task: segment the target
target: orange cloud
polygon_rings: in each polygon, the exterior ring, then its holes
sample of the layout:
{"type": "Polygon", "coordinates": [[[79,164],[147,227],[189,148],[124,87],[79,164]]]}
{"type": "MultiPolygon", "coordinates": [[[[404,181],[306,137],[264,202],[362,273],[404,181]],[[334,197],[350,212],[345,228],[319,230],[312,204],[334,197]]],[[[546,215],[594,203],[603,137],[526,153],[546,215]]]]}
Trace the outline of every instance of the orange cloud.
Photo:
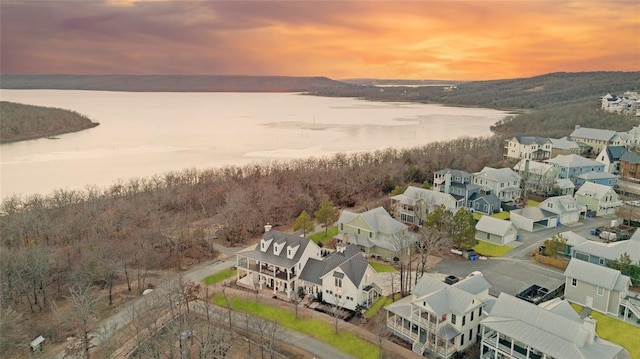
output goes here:
{"type": "Polygon", "coordinates": [[[63,2],[1,2],[3,17],[0,25],[3,35],[0,41],[0,71],[6,73],[132,73],[287,75],[321,75],[339,79],[350,77],[458,79],[466,80],[522,77],[557,71],[640,70],[640,3],[631,1],[601,3],[589,1],[241,1],[151,1],[63,2]]]}

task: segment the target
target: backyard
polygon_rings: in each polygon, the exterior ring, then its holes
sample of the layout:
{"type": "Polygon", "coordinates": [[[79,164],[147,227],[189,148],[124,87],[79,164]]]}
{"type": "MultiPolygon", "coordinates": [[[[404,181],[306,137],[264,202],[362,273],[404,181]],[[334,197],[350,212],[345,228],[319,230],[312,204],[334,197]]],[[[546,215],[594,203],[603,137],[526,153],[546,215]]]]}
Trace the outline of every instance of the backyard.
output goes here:
{"type": "MultiPolygon", "coordinates": [[[[640,337],[640,328],[612,317],[602,314],[598,312],[592,311],[590,315],[597,321],[596,328],[596,332],[601,338],[623,346],[630,354],[632,359],[640,359],[640,345],[637,344],[640,337]]],[[[579,314],[581,312],[583,307],[573,303],[572,306],[579,314]]]]}

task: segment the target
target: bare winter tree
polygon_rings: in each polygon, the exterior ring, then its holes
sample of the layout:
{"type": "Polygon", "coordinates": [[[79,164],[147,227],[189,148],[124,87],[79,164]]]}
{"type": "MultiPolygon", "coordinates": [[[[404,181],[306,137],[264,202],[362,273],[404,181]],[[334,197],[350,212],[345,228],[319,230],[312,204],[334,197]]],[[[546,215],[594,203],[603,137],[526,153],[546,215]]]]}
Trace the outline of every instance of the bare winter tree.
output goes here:
{"type": "Polygon", "coordinates": [[[84,354],[84,358],[89,358],[92,345],[90,340],[92,339],[90,334],[95,320],[95,307],[99,299],[97,295],[93,293],[92,286],[87,285],[85,286],[73,286],[69,289],[71,301],[73,305],[73,309],[71,312],[71,319],[75,325],[80,330],[81,336],[81,340],[84,354]]]}

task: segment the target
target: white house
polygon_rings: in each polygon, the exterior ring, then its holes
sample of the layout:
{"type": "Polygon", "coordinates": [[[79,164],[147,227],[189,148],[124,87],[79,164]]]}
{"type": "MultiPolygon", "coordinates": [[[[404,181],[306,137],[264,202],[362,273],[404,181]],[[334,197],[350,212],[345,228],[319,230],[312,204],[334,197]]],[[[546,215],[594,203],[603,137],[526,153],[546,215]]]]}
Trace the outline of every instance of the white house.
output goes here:
{"type": "Polygon", "coordinates": [[[504,245],[513,241],[516,240],[518,235],[516,226],[512,222],[505,220],[483,215],[475,226],[476,230],[475,239],[499,245],[504,245]]]}
{"type": "Polygon", "coordinates": [[[536,192],[549,193],[557,187],[558,172],[554,166],[550,164],[531,160],[523,159],[513,167],[514,171],[522,178],[524,179],[528,190],[536,192]]]}
{"type": "Polygon", "coordinates": [[[299,285],[304,289],[305,293],[346,309],[355,310],[358,304],[368,308],[378,297],[380,292],[373,280],[376,273],[356,245],[337,245],[337,251],[321,260],[315,259],[309,259],[300,276],[299,285]]]}
{"type": "Polygon", "coordinates": [[[310,258],[321,259],[321,250],[312,240],[302,237],[273,230],[269,230],[263,236],[259,243],[254,247],[236,253],[237,284],[252,290],[261,290],[265,288],[271,289],[274,295],[290,298],[293,291],[297,289],[298,276],[310,258]]]}
{"type": "Polygon", "coordinates": [[[537,206],[527,206],[527,207],[515,209],[510,211],[510,221],[519,229],[530,232],[555,227],[558,221],[558,215],[555,214],[537,206]]]}
{"type": "Polygon", "coordinates": [[[505,141],[504,156],[506,158],[540,160],[544,160],[550,158],[552,147],[552,143],[548,138],[539,136],[527,135],[519,135],[505,141]]]}
{"type": "Polygon", "coordinates": [[[602,129],[587,128],[576,125],[574,131],[569,135],[569,139],[576,142],[580,142],[591,146],[593,155],[599,154],[605,146],[614,145],[612,146],[625,145],[627,141],[618,133],[612,130],[602,129]]]}
{"type": "Polygon", "coordinates": [[[607,359],[615,359],[628,358],[629,353],[622,347],[597,337],[596,330],[596,321],[590,317],[581,318],[566,301],[556,301],[553,306],[543,303],[539,306],[512,296],[503,292],[493,305],[487,318],[483,319],[481,323],[481,351],[480,358],[485,359],[541,359],[545,358],[564,359],[590,358],[607,359]]]}
{"type": "Polygon", "coordinates": [[[586,214],[586,208],[584,205],[580,205],[573,196],[565,195],[563,196],[557,196],[548,198],[539,204],[539,208],[558,215],[558,221],[562,224],[566,224],[575,223],[579,221],[580,214],[586,214]]]}
{"type": "Polygon", "coordinates": [[[618,174],[620,171],[620,160],[623,155],[627,152],[627,148],[624,146],[605,146],[601,152],[596,156],[596,161],[603,163],[605,165],[604,170],[609,173],[614,174],[618,174]]]}
{"type": "Polygon", "coordinates": [[[436,206],[441,205],[447,209],[454,213],[460,208],[463,208],[466,200],[463,197],[457,198],[451,194],[417,187],[413,186],[409,186],[402,194],[390,197],[391,203],[390,208],[392,217],[404,223],[421,227],[426,219],[427,214],[436,206]]]}
{"type": "Polygon", "coordinates": [[[575,193],[574,197],[579,204],[586,206],[586,210],[595,212],[596,216],[602,216],[616,213],[615,212],[616,208],[623,204],[618,198],[618,194],[614,191],[612,187],[607,186],[590,182],[585,182],[575,193]]]}
{"type": "Polygon", "coordinates": [[[404,341],[411,343],[413,351],[423,356],[426,351],[439,358],[451,358],[455,353],[465,349],[476,342],[480,322],[482,315],[482,307],[488,296],[489,284],[480,272],[474,272],[466,278],[451,285],[437,279],[427,274],[420,279],[413,289],[412,294],[387,306],[387,329],[404,341]]]}
{"type": "Polygon", "coordinates": [[[518,200],[521,195],[520,183],[521,177],[510,168],[502,168],[498,169],[490,167],[485,167],[479,172],[473,174],[474,183],[482,188],[486,192],[494,193],[502,202],[510,202],[518,200]]]}

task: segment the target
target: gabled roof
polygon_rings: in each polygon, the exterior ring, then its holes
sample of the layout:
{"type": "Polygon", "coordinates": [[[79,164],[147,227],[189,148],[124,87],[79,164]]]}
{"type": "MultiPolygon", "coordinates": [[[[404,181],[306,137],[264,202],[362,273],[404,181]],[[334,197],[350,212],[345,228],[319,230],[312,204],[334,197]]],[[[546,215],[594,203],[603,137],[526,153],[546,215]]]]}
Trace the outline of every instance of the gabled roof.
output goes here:
{"type": "Polygon", "coordinates": [[[625,349],[601,339],[595,339],[592,343],[588,342],[589,337],[594,334],[584,327],[580,321],[575,320],[504,293],[501,293],[492,308],[489,316],[480,322],[485,326],[504,334],[520,342],[557,359],[578,359],[582,358],[597,359],[614,358],[625,349]]]}
{"type": "Polygon", "coordinates": [[[428,206],[434,206],[442,204],[444,205],[449,201],[455,202],[455,198],[450,194],[440,192],[413,186],[409,186],[403,194],[397,195],[390,198],[396,200],[406,204],[414,205],[420,200],[424,200],[428,206]]]}
{"type": "Polygon", "coordinates": [[[512,222],[505,220],[483,215],[475,226],[476,230],[501,236],[503,236],[507,233],[509,229],[516,226],[512,222]]]}
{"type": "Polygon", "coordinates": [[[299,279],[318,284],[322,284],[321,278],[338,268],[357,286],[359,286],[368,266],[368,262],[360,250],[356,245],[348,244],[342,252],[337,251],[326,257],[321,260],[310,258],[300,274],[299,279]]]}
{"type": "Polygon", "coordinates": [[[577,321],[582,322],[580,316],[573,308],[569,302],[558,297],[538,304],[538,306],[542,308],[564,317],[568,319],[577,321]]]}
{"type": "Polygon", "coordinates": [[[592,139],[600,141],[609,141],[616,135],[616,131],[603,129],[598,129],[581,127],[576,129],[570,134],[570,138],[583,138],[592,139]]]}
{"type": "Polygon", "coordinates": [[[556,170],[551,164],[530,160],[526,160],[523,159],[516,164],[513,169],[518,172],[524,172],[527,168],[527,161],[528,161],[528,170],[530,174],[541,175],[546,175],[550,171],[556,170]]]}
{"type": "Polygon", "coordinates": [[[578,259],[576,258],[572,258],[564,273],[565,277],[574,278],[580,281],[609,290],[624,291],[628,289],[630,278],[627,276],[623,275],[617,270],[578,259]]]}
{"type": "Polygon", "coordinates": [[[578,149],[582,146],[579,144],[575,142],[575,141],[569,140],[566,136],[558,139],[549,138],[552,143],[553,148],[565,150],[578,149]]]}
{"type": "Polygon", "coordinates": [[[584,157],[574,154],[569,154],[567,155],[558,155],[552,159],[546,160],[547,163],[557,165],[563,167],[567,167],[571,168],[576,167],[602,167],[603,165],[602,163],[594,160],[588,159],[584,157]]]}
{"type": "Polygon", "coordinates": [[[501,201],[496,195],[492,193],[488,194],[484,193],[478,193],[476,192],[471,195],[468,200],[471,202],[478,202],[483,201],[492,206],[493,207],[499,207],[501,203],[501,201]]]}
{"type": "Polygon", "coordinates": [[[580,195],[584,196],[585,195],[598,199],[600,199],[614,190],[609,186],[604,185],[591,182],[585,182],[576,192],[576,196],[580,195]]]}
{"type": "Polygon", "coordinates": [[[519,135],[514,137],[518,143],[522,144],[527,145],[535,144],[542,145],[548,142],[550,142],[548,138],[540,136],[532,135],[519,135]]]}
{"type": "Polygon", "coordinates": [[[559,234],[566,240],[566,245],[574,247],[580,244],[587,242],[588,240],[584,237],[572,231],[566,231],[559,234]]]}
{"type": "Polygon", "coordinates": [[[543,219],[553,217],[557,215],[553,213],[545,210],[544,210],[539,207],[535,206],[536,207],[526,207],[518,209],[512,210],[511,209],[510,213],[518,214],[526,218],[534,221],[538,221],[543,219]]]}
{"type": "Polygon", "coordinates": [[[474,177],[479,178],[483,178],[490,179],[497,182],[520,181],[520,176],[510,168],[500,168],[498,169],[490,167],[484,167],[481,171],[474,174],[474,177]]]}
{"type": "Polygon", "coordinates": [[[409,227],[395,219],[382,207],[378,207],[362,213],[356,213],[344,210],[338,220],[338,223],[348,224],[352,222],[357,218],[361,218],[374,233],[380,233],[388,235],[392,235],[403,231],[409,227]]]}
{"type": "Polygon", "coordinates": [[[634,151],[628,151],[624,153],[620,159],[621,162],[627,162],[633,164],[640,164],[640,154],[634,151]]]}
{"type": "Polygon", "coordinates": [[[627,149],[623,146],[607,146],[605,149],[606,156],[607,156],[610,162],[619,161],[622,156],[627,152],[627,149]]]}
{"type": "Polygon", "coordinates": [[[575,189],[575,185],[570,179],[566,178],[562,179],[556,179],[556,185],[561,189],[575,189]]]}
{"type": "Polygon", "coordinates": [[[443,175],[449,173],[453,177],[471,177],[471,173],[462,170],[450,169],[443,169],[435,172],[435,174],[438,174],[443,175]]]}
{"type": "Polygon", "coordinates": [[[307,238],[281,232],[274,230],[270,230],[263,235],[263,240],[270,240],[269,245],[263,252],[261,246],[262,241],[258,243],[254,249],[250,249],[238,252],[239,255],[273,265],[286,268],[291,268],[299,262],[308,245],[318,246],[307,238]],[[287,248],[299,247],[291,259],[287,258],[287,248]],[[279,255],[274,254],[273,247],[277,244],[284,244],[284,248],[281,250],[279,255]]]}
{"type": "Polygon", "coordinates": [[[566,195],[561,196],[549,197],[538,205],[548,211],[556,213],[560,213],[575,212],[580,211],[580,204],[572,196],[566,195]],[[552,204],[551,208],[547,204],[552,204]]]}

